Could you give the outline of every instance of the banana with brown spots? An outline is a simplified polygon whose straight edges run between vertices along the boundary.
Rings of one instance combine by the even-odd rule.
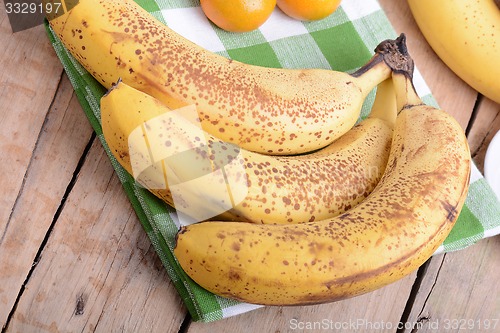
[[[102,84],[108,89],[120,78],[127,84],[160,100],[172,109],[195,104],[204,129],[211,134],[248,150],[269,154],[283,155],[310,152],[325,146],[351,129],[358,119],[362,105],[367,95],[377,84],[390,77],[390,68],[386,62],[391,61],[391,50],[396,49],[397,41],[384,41],[367,64],[353,74],[323,69],[291,69],[269,68],[244,64],[213,53],[187,40],[157,20],[131,0],[79,0],[78,4],[62,15],[49,18],[50,26],[73,56]]]
[[[368,292],[400,279],[416,269],[428,259],[445,239],[454,225],[466,197],[470,174],[470,153],[464,132],[457,122],[446,112],[424,105],[415,92],[409,75],[398,72],[393,74],[400,113],[397,118],[388,166],[378,186],[362,203],[337,217],[321,221],[290,225],[264,225],[230,222],[204,222],[180,228],[174,253],[185,272],[202,287],[216,294],[246,302],[269,305],[286,305],[309,304],[335,301]]]
[[[252,152],[223,141],[203,131],[200,127],[194,106],[171,110],[156,99],[120,82],[101,99],[101,114],[104,137],[115,157],[124,168],[153,193],[194,221],[201,221],[223,213],[223,219],[249,221],[257,223],[292,223],[319,220],[338,215],[359,203],[373,190],[380,179],[387,164],[397,110],[393,82],[389,79],[380,84],[370,115],[347,133],[326,147],[310,154],[287,156],[274,156]]]

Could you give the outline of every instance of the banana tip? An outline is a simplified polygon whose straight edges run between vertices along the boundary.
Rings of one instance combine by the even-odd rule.
[[[184,233],[188,231],[187,230],[186,226],[181,226],[177,233],[176,232],[175,239],[175,243],[174,248],[177,248],[177,246],[179,235]]]
[[[104,97],[108,96],[113,90],[117,88],[117,87],[122,81],[121,77],[119,77],[117,81],[111,85],[111,86],[103,96]]]

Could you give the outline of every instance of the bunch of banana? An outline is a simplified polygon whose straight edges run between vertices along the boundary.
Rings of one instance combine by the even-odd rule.
[[[208,51],[182,37],[157,20],[131,0],[79,0],[78,4],[62,15],[49,18],[50,26],[73,56],[101,83],[108,88],[120,78],[127,84],[158,99],[172,109],[195,104],[204,130],[227,142],[233,143],[248,150],[269,154],[295,154],[308,152],[324,147],[351,129],[358,119],[362,105],[368,93],[378,84],[390,76],[389,55],[383,53],[397,47],[397,41],[385,41],[383,45],[392,47],[381,47],[371,60],[353,74],[321,69],[292,69],[268,68],[240,63]],[[43,0],[50,3],[57,0]]]
[[[373,189],[379,181],[387,163],[397,109],[392,81],[388,79],[379,85],[370,115],[343,136],[326,147],[308,154],[285,156],[276,156],[252,152],[223,141],[204,131],[196,120],[196,107],[188,106],[172,110],[156,99],[121,82],[115,85],[101,100],[101,115],[104,137],[113,154],[122,166],[146,188],[182,213],[183,224],[205,220],[215,216],[219,218],[260,223],[291,223],[320,220],[343,213],[363,200]]]
[[[79,0],[78,4],[63,15],[49,18],[51,27],[74,57],[101,83],[111,90],[101,99],[101,117],[105,139],[118,162],[144,186],[166,202],[174,206],[187,223],[206,221],[182,227],[178,234],[174,253],[185,272],[203,287],[217,294],[252,303],[281,305],[318,303],[337,300],[373,290],[405,276],[427,260],[449,233],[465,200],[470,176],[470,155],[463,131],[453,118],[444,112],[423,104],[412,84],[412,60],[407,57],[404,36],[380,43],[371,59],[354,74],[315,69],[304,70],[267,68],[240,63],[212,53],[190,42],[159,22],[131,0]],[[370,116],[355,127],[365,97],[378,85],[377,96]],[[214,216],[226,222],[213,221]]]
[[[399,111],[395,126],[388,164],[385,173],[374,191],[358,205],[335,218],[290,225],[266,225],[231,222],[204,222],[182,227],[177,236],[177,242],[174,252],[184,271],[198,284],[216,294],[251,303],[270,305],[310,304],[340,300],[376,289],[399,279],[416,269],[430,257],[452,229],[466,197],[470,174],[470,154],[464,132],[456,121],[445,112],[425,105],[415,91],[409,74],[395,70],[393,76]]]
[[[408,2],[412,13],[421,31],[433,49],[446,65],[468,84],[482,94],[500,104],[500,13],[499,2],[494,0],[409,0]]]

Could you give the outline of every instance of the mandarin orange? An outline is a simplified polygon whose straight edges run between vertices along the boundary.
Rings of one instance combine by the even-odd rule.
[[[248,32],[256,29],[264,23],[270,16],[276,5],[276,0],[200,0],[201,6],[206,16],[217,26],[225,30],[233,32]]]
[[[283,12],[289,16],[299,20],[306,21],[310,21],[317,20],[325,18],[331,14],[337,9],[340,4],[341,0],[277,0],[277,5]]]

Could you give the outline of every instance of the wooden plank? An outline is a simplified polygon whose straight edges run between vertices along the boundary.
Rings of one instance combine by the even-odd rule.
[[[396,332],[403,310],[416,274],[412,274],[397,282],[373,292],[346,300],[328,304],[310,306],[264,307],[245,314],[210,323],[190,323],[186,333],[221,332],[219,333],[249,332],[249,328],[254,332],[308,332],[331,331],[349,333]]]
[[[457,331],[484,332],[500,332],[500,288],[497,280],[500,275],[500,267],[498,263],[498,254],[500,250],[500,236],[482,240],[466,249],[456,252],[445,254],[433,259],[429,268],[429,272],[424,279],[408,321],[415,324],[415,331],[408,329],[404,331],[408,333]]]
[[[0,166],[0,182],[2,186],[2,195],[0,199],[0,325],[3,326],[21,285],[33,261],[32,251],[38,248],[37,244],[26,244],[24,249],[22,242],[6,253],[6,247],[14,246],[16,237],[27,241],[15,230],[21,221],[14,222],[19,211],[15,211],[16,202],[23,205],[23,200],[34,200],[34,193],[31,194],[31,199],[19,197],[23,184],[30,186],[30,182],[26,180],[28,167],[31,163],[36,167],[41,167],[40,161],[35,161],[33,153],[37,140],[54,139],[58,133],[43,136],[40,132],[60,79],[62,68],[45,34],[43,27],[39,27],[13,34],[5,12],[0,9],[0,44],[2,48],[0,55],[0,104],[2,108],[0,112],[0,155],[2,159]],[[53,115],[53,121],[59,121],[57,115]],[[65,132],[59,134],[59,138],[63,138]],[[46,195],[38,199],[50,199]],[[60,177],[64,182],[64,172]],[[20,260],[11,265],[14,259]],[[39,192],[45,195],[45,189]],[[28,235],[35,235],[34,231]],[[25,225],[25,229],[31,228]]]
[[[484,160],[487,149],[493,137],[500,129],[500,104],[494,102],[486,98],[483,98],[478,106],[476,118],[468,136],[471,152],[474,160],[480,171],[483,171],[484,167]]]
[[[95,139],[76,182],[55,225],[41,257],[30,279],[7,328],[8,332],[177,332],[186,314],[180,298],[159,261],[144,230],[138,220],[112,167],[99,141]]]
[[[12,308],[23,283],[29,272],[39,248],[57,210],[79,160],[91,136],[92,130],[74,94],[73,89],[68,79],[64,76],[55,99],[48,113],[35,147],[26,173],[24,183],[7,222],[8,227],[0,235],[0,326],[4,326],[8,315]]]
[[[406,1],[378,0],[397,33],[405,33],[407,37],[407,42],[410,53],[415,62],[416,67],[418,68],[436,100],[441,108],[454,116],[464,129],[467,127],[478,93],[469,86],[457,76],[440,60],[424,38],[417,26]]]
[[[8,156],[8,163],[0,163],[0,174],[3,194],[0,198],[0,233],[4,232],[9,215],[21,187],[24,175],[31,158],[33,149],[42,125],[60,80],[62,68],[46,36],[42,26],[12,34],[8,19],[4,10],[0,10],[0,44],[2,48],[0,55],[0,104],[2,108],[0,115],[0,157]]]

